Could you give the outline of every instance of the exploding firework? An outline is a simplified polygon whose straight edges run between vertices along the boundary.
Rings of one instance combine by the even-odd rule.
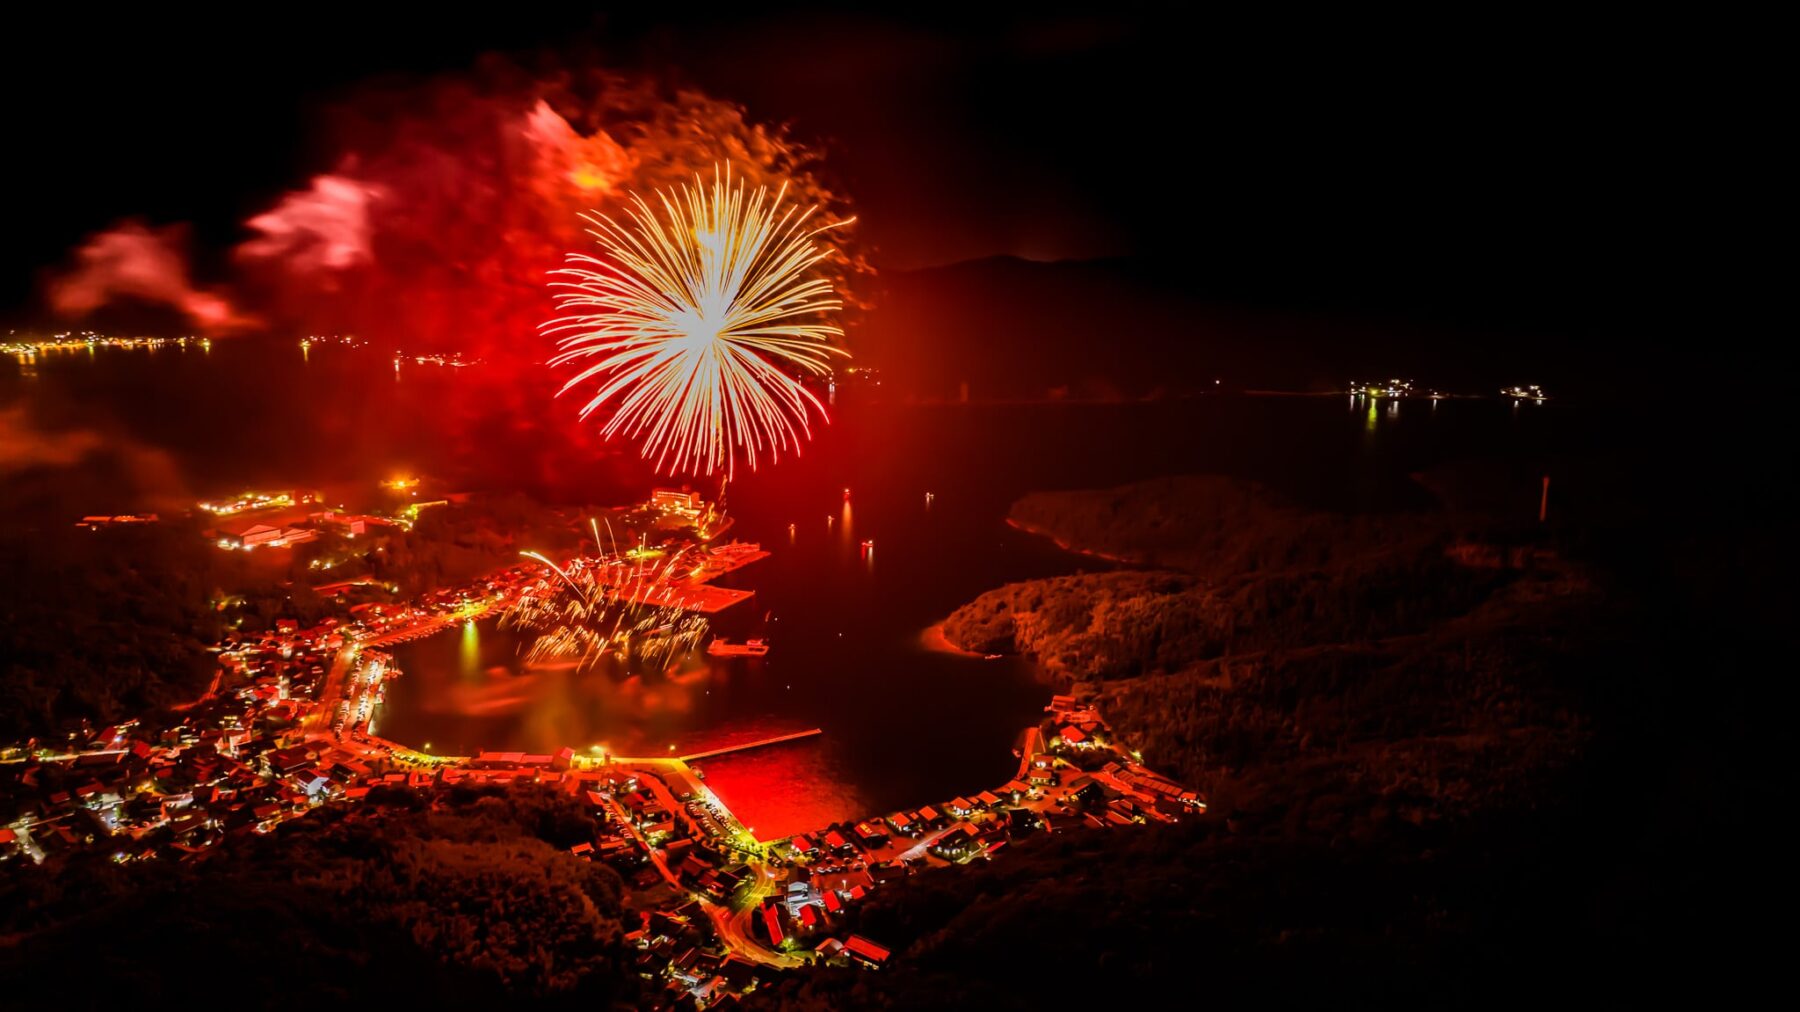
[[[525,656],[527,663],[573,662],[580,668],[592,667],[610,656],[626,663],[660,671],[683,653],[696,647],[709,627],[704,617],[688,610],[679,578],[693,568],[686,549],[650,569],[614,554],[576,560],[563,567],[536,553],[525,553],[548,567],[542,579],[520,597],[502,618],[502,624],[535,634]]]
[[[830,282],[813,271],[833,251],[817,237],[849,221],[808,228],[814,209],[785,204],[786,185],[771,195],[766,187],[751,188],[727,169],[716,169],[710,186],[697,175],[690,184],[654,193],[663,215],[634,192],[623,220],[597,214],[586,216],[605,258],[571,254],[558,282],[558,305],[569,314],[544,326],[546,334],[561,335],[552,366],[580,366],[560,392],[598,383],[580,413],[583,418],[609,405],[614,410],[602,430],[609,439],[621,433],[641,440],[641,453],[660,471],[731,475],[740,459],[754,469],[765,454],[771,461],[810,438],[811,412],[826,418],[825,407],[801,380],[829,373],[832,356],[848,355],[833,342],[843,334],[828,318],[842,306]]]

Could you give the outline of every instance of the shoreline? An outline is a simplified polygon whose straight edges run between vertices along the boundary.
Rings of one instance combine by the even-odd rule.
[[[1044,538],[1050,541],[1060,549],[1069,553],[1098,559],[1119,565],[1142,566],[1148,564],[1141,560],[1131,559],[1106,553],[1098,550],[1080,548],[1058,537],[1047,530],[1009,516],[1004,520],[1007,525],[1027,534]]]
[[[996,659],[999,655],[983,654],[965,649],[949,639],[945,631],[946,618],[922,630],[918,638],[919,644],[927,651],[984,660]]]

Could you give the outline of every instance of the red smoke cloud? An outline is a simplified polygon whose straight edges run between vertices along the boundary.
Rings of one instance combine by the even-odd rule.
[[[581,213],[614,211],[630,192],[671,185],[726,162],[752,185],[787,186],[790,201],[820,205],[825,218],[849,217],[847,203],[820,181],[818,157],[775,130],[750,122],[739,106],[599,71],[542,75],[490,60],[472,74],[370,89],[326,114],[329,172],[315,177],[245,223],[250,235],[231,260],[241,273],[233,293],[283,336],[319,332],[354,333],[380,348],[461,353],[485,360],[482,369],[459,370],[462,395],[446,400],[439,424],[482,459],[538,459],[545,473],[599,447],[592,427],[576,422],[574,406],[553,401],[557,380],[543,364],[555,347],[537,328],[556,314],[546,282],[570,252],[594,252]],[[52,301],[60,311],[84,314],[115,295],[131,295],[175,304],[207,330],[229,328],[247,320],[217,293],[197,292],[188,283],[175,230],[157,233],[133,224],[95,239],[81,254],[82,267],[55,285]],[[830,240],[846,244],[849,231],[836,230]]]
[[[530,79],[507,65],[489,64],[475,75],[371,92],[343,106],[332,116],[336,168],[248,223],[261,234],[237,250],[256,278],[258,297],[272,317],[309,329],[347,331],[412,350],[459,351],[493,360],[543,361],[552,348],[538,337],[538,325],[554,314],[545,280],[570,251],[592,251],[580,214],[611,211],[630,192],[665,186],[725,161],[753,183],[790,184],[790,197],[845,215],[844,202],[818,182],[815,158],[774,131],[749,122],[738,107],[691,92],[663,93],[645,83],[599,73]]]
[[[488,61],[472,74],[371,90],[333,110],[327,117],[332,171],[317,176],[244,224],[251,236],[234,251],[241,273],[230,300],[219,290],[197,290],[189,280],[180,225],[156,231],[133,221],[96,236],[77,253],[78,266],[50,286],[50,303],[61,314],[80,317],[118,297],[172,305],[207,330],[241,329],[259,320],[287,331],[346,330],[387,346],[541,360],[549,350],[537,340],[537,325],[554,314],[544,281],[569,252],[592,252],[580,214],[612,211],[628,192],[668,186],[726,162],[751,184],[787,185],[791,201],[822,205],[826,216],[848,217],[847,203],[819,180],[817,157],[772,129],[750,122],[737,105],[600,71],[532,75],[502,61]],[[256,315],[234,308],[234,303],[256,307]],[[841,229],[830,240],[848,242]]]
[[[51,284],[48,298],[57,313],[78,319],[117,299],[126,298],[172,307],[203,331],[216,334],[255,326],[257,319],[240,313],[222,294],[196,289],[190,282],[184,249],[186,230],[182,225],[153,230],[139,222],[126,222],[107,232],[97,234],[76,252],[77,267]]]
[[[239,247],[238,256],[251,260],[280,260],[286,269],[298,274],[315,274],[350,268],[370,261],[370,204],[383,198],[385,191],[379,186],[333,175],[316,176],[310,189],[288,195],[273,210],[251,217],[247,227],[262,234]]]
[[[259,305],[272,317],[311,330],[355,333],[383,346],[464,353],[485,361],[459,379],[460,396],[446,401],[437,424],[475,456],[516,466],[528,460],[546,481],[604,450],[597,428],[577,421],[574,404],[554,399],[558,378],[543,364],[555,347],[537,328],[556,313],[546,282],[568,253],[595,250],[581,213],[616,210],[630,193],[670,185],[726,161],[753,184],[789,185],[790,200],[821,204],[826,215],[849,215],[846,203],[819,181],[815,156],[774,131],[748,121],[740,108],[690,91],[671,92],[606,73],[530,78],[505,65],[491,64],[472,76],[367,92],[334,112],[329,133],[337,142],[332,171],[250,223],[264,234],[239,248],[239,259],[254,274]],[[304,234],[305,243],[274,243],[275,235]]]

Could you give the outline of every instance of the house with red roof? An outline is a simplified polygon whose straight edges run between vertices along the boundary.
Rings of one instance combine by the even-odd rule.
[[[878,967],[884,964],[891,954],[889,950],[861,936],[852,934],[846,939],[844,949],[851,956],[872,967]]]
[[[781,944],[785,936],[781,926],[778,909],[774,904],[762,907],[763,922],[771,944],[776,947]]]

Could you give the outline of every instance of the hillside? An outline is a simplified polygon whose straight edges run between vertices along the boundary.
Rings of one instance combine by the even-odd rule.
[[[572,798],[540,789],[420,792],[398,788],[377,790],[363,805],[325,807],[265,838],[246,834],[203,863],[113,865],[100,856],[46,871],[17,860],[0,864],[0,976],[19,999],[80,998],[79,980],[98,980],[155,1008],[176,1004],[200,986],[212,993],[240,995],[257,1008],[303,1009],[329,1005],[424,1004],[441,1008],[502,1007],[521,1002],[536,1008],[602,1008],[634,1005],[636,982],[625,970],[623,884],[611,869],[569,856],[569,844],[594,839],[594,820]],[[176,941],[186,947],[178,959],[155,956]],[[101,1007],[78,999],[72,1007]]]
[[[1291,788],[1301,767],[1306,782],[1348,778],[1387,784],[1393,801],[1435,817],[1488,791],[1496,766],[1527,776],[1526,766],[1566,757],[1580,740],[1579,724],[1567,715],[1571,682],[1550,673],[1572,642],[1573,629],[1595,623],[1606,607],[1591,578],[1547,549],[1485,544],[1478,522],[1441,513],[1345,516],[1302,508],[1250,482],[1209,476],[1160,479],[1118,489],[1028,495],[1013,506],[1011,521],[1084,550],[1161,569],[1093,573],[1014,584],[986,593],[950,616],[945,635],[968,650],[1027,653],[1061,688],[1080,684],[1150,758],[1213,790],[1216,806]]]
[[[950,638],[979,651],[1020,651],[1038,660],[1045,680],[1089,696],[1150,767],[1169,770],[1208,795],[1209,813],[1171,826],[1034,836],[992,861],[910,880],[857,911],[858,927],[897,946],[896,962],[881,975],[825,973],[783,986],[768,1007],[1034,1007],[1054,1001],[1155,1002],[1191,987],[1217,1001],[1282,1006],[1370,1003],[1478,1007],[1530,997],[1541,980],[1561,980],[1564,995],[1643,993],[1702,982],[1683,972],[1652,980],[1633,973],[1647,958],[1693,958],[1691,966],[1743,964],[1735,941],[1695,942],[1686,926],[1736,916],[1737,898],[1704,888],[1702,868],[1718,858],[1733,794],[1670,793],[1741,751],[1711,724],[1735,696],[1725,688],[1689,713],[1675,707],[1677,676],[1722,641],[1704,635],[1697,587],[1681,587],[1675,563],[1648,568],[1625,531],[1524,531],[1448,510],[1357,518],[1311,510],[1234,478],[1172,478],[1116,489],[1031,495],[1015,504],[1010,519],[1074,548],[1147,565],[1011,585],[983,595],[945,623]],[[1709,745],[1686,745],[1675,727],[1707,727]]]

